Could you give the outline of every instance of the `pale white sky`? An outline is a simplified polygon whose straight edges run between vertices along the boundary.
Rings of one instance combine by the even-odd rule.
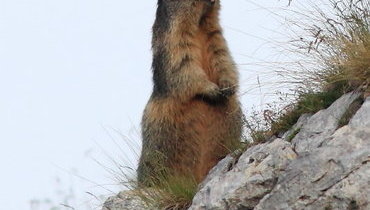
[[[89,192],[99,195],[108,195],[112,193],[99,187],[95,183],[117,192],[118,188],[111,175],[93,160],[96,159],[108,167],[114,167],[102,151],[103,150],[116,160],[123,162],[124,156],[134,157],[133,153],[124,143],[120,142],[124,151],[120,151],[115,143],[109,138],[110,133],[116,141],[122,141],[112,129],[116,129],[136,141],[140,140],[133,128],[138,128],[142,111],[151,92],[151,54],[150,49],[151,29],[157,1],[139,0],[0,0],[0,187],[0,207],[5,210],[30,210],[30,200],[51,198],[54,203],[63,202],[71,187],[79,201],[73,204],[78,209],[85,209],[84,201],[95,199],[83,192]],[[266,9],[262,9],[253,2],[266,8],[283,7],[288,2],[273,0],[234,0],[223,1],[222,24],[232,52],[238,64],[258,62],[273,55],[267,41],[277,35],[271,31],[279,29],[280,25]],[[240,65],[242,90],[247,92],[252,84],[257,84],[257,75],[266,73],[259,67]],[[244,107],[258,106],[265,98],[261,97],[259,90],[256,89],[241,97]],[[39,207],[34,203],[34,208],[42,210],[47,209],[46,205]]]

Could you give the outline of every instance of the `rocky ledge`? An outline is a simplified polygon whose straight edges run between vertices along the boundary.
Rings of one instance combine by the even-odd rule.
[[[352,105],[360,98],[360,94],[350,93],[341,97],[327,109],[312,115],[303,115],[295,126],[285,134],[266,143],[251,147],[237,159],[228,156],[212,169],[206,179],[200,186],[199,191],[193,199],[191,210],[221,210],[228,209],[232,210],[247,209],[265,210],[312,209],[323,209],[327,210],[346,209],[370,210],[370,97],[366,99],[353,116],[347,116],[348,120],[344,119]],[[103,210],[149,209],[143,205],[138,205],[139,201],[132,202],[132,197],[127,192],[111,198],[105,204]],[[136,206],[129,206],[133,202]]]

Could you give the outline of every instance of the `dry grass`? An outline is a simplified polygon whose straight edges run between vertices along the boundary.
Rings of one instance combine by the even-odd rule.
[[[278,44],[279,53],[286,55],[283,62],[273,62],[271,68],[275,70],[289,87],[294,86],[288,96],[278,97],[282,100],[267,104],[266,109],[252,114],[248,119],[247,128],[252,142],[264,142],[272,136],[280,134],[290,129],[303,113],[314,113],[329,106],[337,99],[345,93],[356,90],[370,93],[370,1],[352,0],[309,0],[305,1],[293,0],[288,4],[298,5],[299,10],[290,8],[282,10],[285,14],[274,14],[279,18],[283,18],[289,35],[288,42]],[[287,15],[294,18],[284,19]],[[296,98],[292,102],[292,94]]]
[[[317,5],[312,5],[312,10],[306,12],[305,17],[301,18],[307,21],[294,23],[301,32],[293,32],[297,36],[291,39],[289,47],[291,52],[295,53],[300,56],[301,73],[302,77],[298,75],[294,78],[303,85],[299,88],[311,88],[315,85],[316,90],[321,91],[337,88],[337,84],[341,85],[346,84],[348,90],[359,89],[366,87],[370,84],[370,2],[359,0],[328,0],[325,5],[329,8],[322,9]],[[304,59],[312,63],[305,63]]]
[[[172,175],[167,168],[163,167],[163,155],[159,153],[154,154],[152,164],[155,164],[156,172],[156,177],[152,177],[149,181],[151,183],[146,183],[147,186],[143,186],[136,180],[136,161],[126,155],[124,148],[129,148],[132,154],[136,154],[134,159],[139,159],[139,154],[140,148],[136,141],[116,130],[112,130],[115,132],[107,132],[118,149],[124,156],[119,160],[112,157],[110,153],[103,151],[113,166],[113,168],[107,167],[102,162],[95,161],[101,166],[113,177],[115,182],[122,186],[125,190],[129,190],[128,194],[138,198],[144,202],[148,209],[167,209],[176,210],[187,209],[197,191],[198,184],[192,176],[183,174],[181,175]]]
[[[152,167],[156,169],[152,177],[148,178],[145,183],[134,182],[135,185],[131,187],[139,198],[145,202],[149,209],[184,210],[189,208],[195,195],[198,190],[198,182],[193,175],[192,172],[185,173],[175,172],[163,165],[163,161],[164,156],[158,152],[153,158],[157,161],[150,161]],[[238,155],[238,152],[244,149],[246,145],[242,142],[238,142],[237,144],[221,145],[231,153],[229,154]]]
[[[317,29],[317,39],[321,41],[324,49],[326,49],[326,53],[321,50],[316,50],[326,67],[323,71],[322,77],[323,81],[329,86],[333,84],[345,82],[349,87],[356,88],[360,88],[367,87],[370,83],[370,1],[348,1],[343,1],[337,6],[335,8],[337,12],[337,22],[331,23],[327,17],[326,30]]]
[[[253,142],[253,144],[263,143],[267,140],[273,136],[280,136],[291,128],[298,120],[303,114],[310,113],[315,113],[323,109],[327,108],[347,91],[343,89],[334,89],[321,92],[305,92],[299,93],[296,101],[285,106],[281,107],[280,104],[284,104],[286,102],[274,102],[276,106],[270,104],[267,106],[271,109],[265,110],[261,113],[255,112],[249,119],[247,128],[249,131],[249,135],[251,138],[250,142]],[[259,118],[263,115],[263,119]]]
[[[145,202],[146,206],[150,209],[159,209],[178,210],[187,209],[191,204],[193,198],[197,192],[198,184],[192,176],[180,175],[167,175],[162,179],[160,184],[156,184],[149,188],[143,187],[136,187],[135,193],[139,198]]]
[[[144,201],[148,208],[153,209],[164,209],[179,210],[186,209],[190,206],[191,202],[197,191],[198,186],[197,182],[191,173],[187,174],[182,174],[172,173],[170,169],[166,168],[161,160],[161,159],[166,158],[161,154],[157,154],[155,159],[156,161],[151,161],[152,167],[157,169],[156,170],[152,177],[148,178],[145,183],[133,182],[134,184],[133,188],[139,198]]]

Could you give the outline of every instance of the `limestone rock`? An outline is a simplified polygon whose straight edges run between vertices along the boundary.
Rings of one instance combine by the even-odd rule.
[[[107,200],[103,205],[103,206],[102,210],[148,210],[148,209],[143,201],[136,195],[130,191],[122,191],[124,192],[120,192],[117,196],[113,196],[107,199]]]
[[[370,128],[353,128],[346,126],[337,131],[331,138],[327,139],[328,143],[325,146],[315,149],[310,153],[299,157],[290,164],[286,171],[280,176],[276,186],[272,192],[261,200],[255,209],[260,210],[267,209],[271,210],[278,209],[324,209],[331,203],[332,209],[349,209],[355,202],[359,209],[368,209],[370,200],[369,188],[370,176],[369,170],[370,162]],[[356,181],[356,177],[362,178]]]
[[[215,210],[220,209],[250,209],[254,207],[264,195],[268,194],[275,185],[278,176],[287,166],[290,161],[296,158],[296,154],[292,149],[289,143],[280,139],[276,139],[274,142],[268,143],[255,146],[249,149],[240,157],[238,161],[233,167],[225,167],[221,164],[217,165],[214,170],[219,173],[212,173],[207,177],[207,181],[195,196],[193,203],[190,209],[196,210],[201,209],[210,209]],[[223,170],[216,170],[221,167]]]
[[[302,127],[300,131],[294,138],[292,142],[295,148],[295,151],[298,153],[308,152],[318,147],[324,140],[332,135],[338,127],[338,123],[341,118],[348,108],[360,95],[360,93],[348,93],[339,99],[331,105],[328,109],[320,111],[312,116]]]
[[[312,116],[312,114],[303,114],[299,119],[297,122],[290,130],[283,134],[282,139],[287,140],[285,141],[290,141],[293,139],[290,139],[294,133],[301,130],[303,126],[304,125],[305,125]]]
[[[367,99],[351,120],[349,124],[350,126],[355,127],[370,127],[370,97],[367,98]]]

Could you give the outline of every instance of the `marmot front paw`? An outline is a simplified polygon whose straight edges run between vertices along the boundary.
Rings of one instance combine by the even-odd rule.
[[[226,97],[227,97],[231,96],[235,94],[237,89],[237,85],[234,84],[234,83],[227,79],[221,79],[219,82],[219,87],[222,94],[223,95]]]
[[[219,104],[224,104],[227,98],[226,95],[224,95],[222,91],[216,84],[212,83],[212,85],[210,85],[204,93],[201,93],[196,96],[197,99],[200,99],[206,102],[207,103],[214,105]]]

